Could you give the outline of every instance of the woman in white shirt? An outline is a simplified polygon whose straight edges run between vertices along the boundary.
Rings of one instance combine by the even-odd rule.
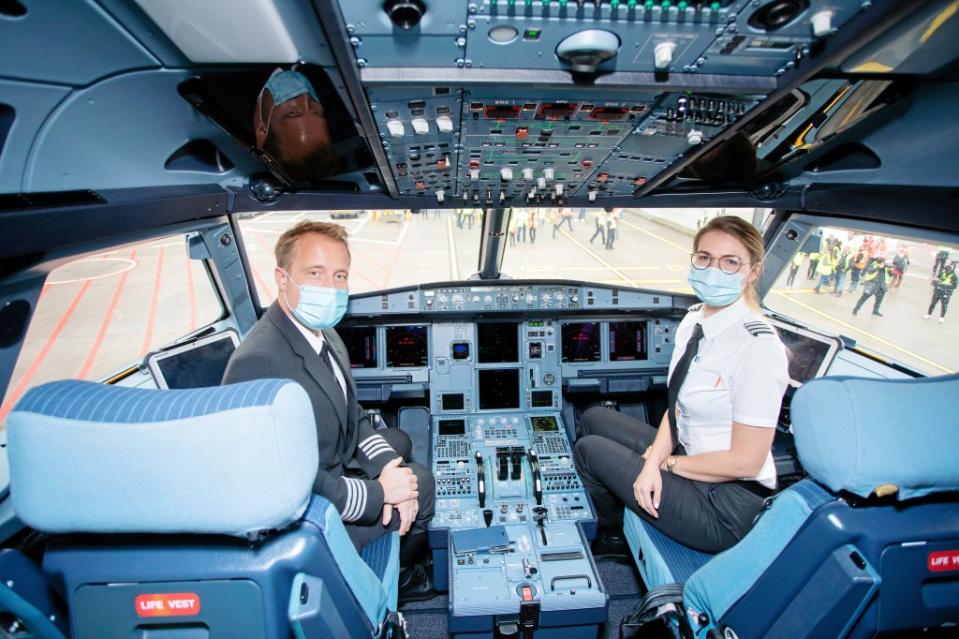
[[[679,543],[712,554],[734,545],[749,530],[765,499],[777,486],[771,447],[789,374],[785,347],[760,312],[754,285],[760,274],[763,257],[762,237],[754,227],[738,217],[717,217],[701,229],[695,237],[688,282],[703,303],[693,306],[677,328],[669,372],[668,407],[657,429],[639,420],[605,408],[593,407],[584,412],[580,420],[581,437],[576,441],[576,463],[598,512],[602,532],[594,547],[595,555],[618,555],[627,550],[620,534],[624,505]]]

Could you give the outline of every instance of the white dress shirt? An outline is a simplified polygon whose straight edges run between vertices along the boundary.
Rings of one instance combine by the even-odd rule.
[[[294,324],[300,331],[314,350],[319,355],[325,343],[325,338],[322,334],[322,332],[316,333],[302,325],[295,317],[291,317]],[[347,387],[344,375],[339,366],[336,359],[331,352],[330,359],[334,375],[343,393],[344,399],[347,399]]]
[[[676,342],[669,369],[670,376],[685,350],[694,325],[700,323],[704,331],[697,355],[692,361],[677,400],[677,423],[679,440],[689,455],[730,449],[733,421],[756,427],[773,428],[777,426],[782,400],[788,381],[788,362],[785,348],[779,337],[761,314],[748,305],[744,297],[708,317],[703,318],[702,305],[694,306],[681,322],[676,331]],[[775,466],[770,450],[758,476],[741,479],[755,480],[770,488],[776,488]]]

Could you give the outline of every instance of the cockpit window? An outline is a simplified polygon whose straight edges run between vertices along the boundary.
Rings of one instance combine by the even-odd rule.
[[[820,227],[809,237],[767,294],[763,303],[771,310],[828,333],[846,336],[856,342],[857,347],[927,375],[951,374],[959,370],[959,323],[956,309],[950,308],[950,301],[959,281],[955,270],[959,254],[959,245],[934,243],[905,235],[878,235],[841,227]]]
[[[335,222],[345,227],[348,233],[351,258],[349,288],[351,293],[360,293],[425,283],[465,280],[477,272],[480,238],[483,214],[481,210],[446,211],[432,210],[413,211],[397,210],[350,210],[315,212],[267,212],[241,218],[239,224],[259,302],[263,307],[267,306],[276,298],[277,288],[273,273],[276,263],[274,248],[281,234],[298,223],[306,220]]]
[[[761,226],[766,214],[766,209],[657,209],[645,208],[605,210],[601,208],[536,209],[514,208],[508,229],[508,242],[502,266],[503,275],[521,279],[556,279],[583,280],[605,284],[675,292],[691,293],[687,280],[693,236],[700,227],[717,215],[738,215]]]
[[[100,380],[140,361],[147,353],[214,322],[223,315],[223,307],[205,265],[188,257],[186,238],[179,234],[71,260],[55,268],[45,282],[5,396],[0,407],[0,427],[5,427],[9,411],[29,388],[49,381],[67,378]]]

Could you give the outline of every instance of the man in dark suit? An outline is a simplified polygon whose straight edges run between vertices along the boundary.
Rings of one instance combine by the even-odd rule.
[[[418,464],[404,463],[412,445],[407,435],[396,428],[375,430],[358,403],[346,347],[332,327],[343,317],[348,299],[348,279],[350,260],[346,231],[342,226],[321,222],[302,222],[281,235],[276,246],[278,297],[231,357],[222,383],[232,383],[265,378],[283,378],[295,380],[306,390],[312,402],[318,438],[320,466],[312,490],[334,503],[356,548],[361,548],[389,531],[398,529],[401,535],[400,599],[406,601],[432,596],[431,580],[423,567],[414,562],[425,547],[426,527],[433,514],[435,499],[432,473]]]

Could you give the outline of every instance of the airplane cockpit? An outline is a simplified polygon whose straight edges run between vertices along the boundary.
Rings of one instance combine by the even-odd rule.
[[[948,115],[959,97],[959,2],[876,0],[79,0],[69,3],[0,1],[0,639],[550,638],[951,637],[959,633],[959,481],[955,416],[959,406],[959,326],[949,301],[959,284],[958,121]]]

